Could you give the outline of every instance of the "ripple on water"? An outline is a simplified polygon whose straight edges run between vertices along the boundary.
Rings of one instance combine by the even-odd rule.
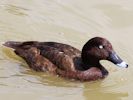
[[[10,4],[4,4],[0,6],[0,8],[6,9],[5,10],[9,13],[14,15],[23,16],[27,16],[26,12],[27,13],[26,11],[30,10],[28,9],[18,6]]]

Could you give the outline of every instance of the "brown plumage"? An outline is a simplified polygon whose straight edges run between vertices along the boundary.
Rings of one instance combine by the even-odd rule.
[[[101,60],[108,60],[116,64],[121,64],[123,61],[117,56],[112,47],[112,46],[109,41],[103,38],[99,37],[95,37],[88,41],[84,46],[82,50],[82,52],[79,50],[69,45],[55,42],[41,42],[33,41],[23,42],[19,42],[9,41],[4,44],[6,46],[14,49],[15,53],[24,59],[30,67],[31,68],[37,71],[42,71],[47,72],[58,75],[63,77],[80,80],[84,81],[88,81],[100,79],[104,78],[107,74],[108,76],[108,71],[98,62]],[[127,64],[125,64],[125,67],[127,67]],[[117,58],[117,59],[115,58],[116,56]]]

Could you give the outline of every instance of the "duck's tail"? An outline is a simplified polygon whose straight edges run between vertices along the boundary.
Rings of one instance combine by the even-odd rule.
[[[23,42],[12,41],[8,41],[3,44],[3,45],[7,47],[14,48],[12,49],[17,49],[22,43]]]

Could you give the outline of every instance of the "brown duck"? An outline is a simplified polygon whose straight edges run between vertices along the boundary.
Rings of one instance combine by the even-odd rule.
[[[128,67],[128,64],[121,60],[121,59],[114,51],[110,42],[104,38],[98,37],[96,37],[91,39],[83,46],[82,51],[82,52],[79,50],[69,45],[55,42],[43,42],[31,41],[21,42],[9,41],[4,44],[6,46],[14,49],[14,52],[25,60],[29,66],[31,68],[37,71],[42,71],[46,72],[46,71],[53,74],[58,75],[62,77],[84,81],[89,81],[101,79],[108,75],[108,71],[101,65],[99,61],[102,60],[106,60],[110,61],[115,64],[121,67],[126,68]]]

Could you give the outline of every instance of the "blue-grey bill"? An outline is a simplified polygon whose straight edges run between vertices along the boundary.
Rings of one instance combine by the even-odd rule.
[[[108,60],[120,67],[123,68],[128,68],[128,64],[121,59],[115,52],[111,52],[108,58]]]

